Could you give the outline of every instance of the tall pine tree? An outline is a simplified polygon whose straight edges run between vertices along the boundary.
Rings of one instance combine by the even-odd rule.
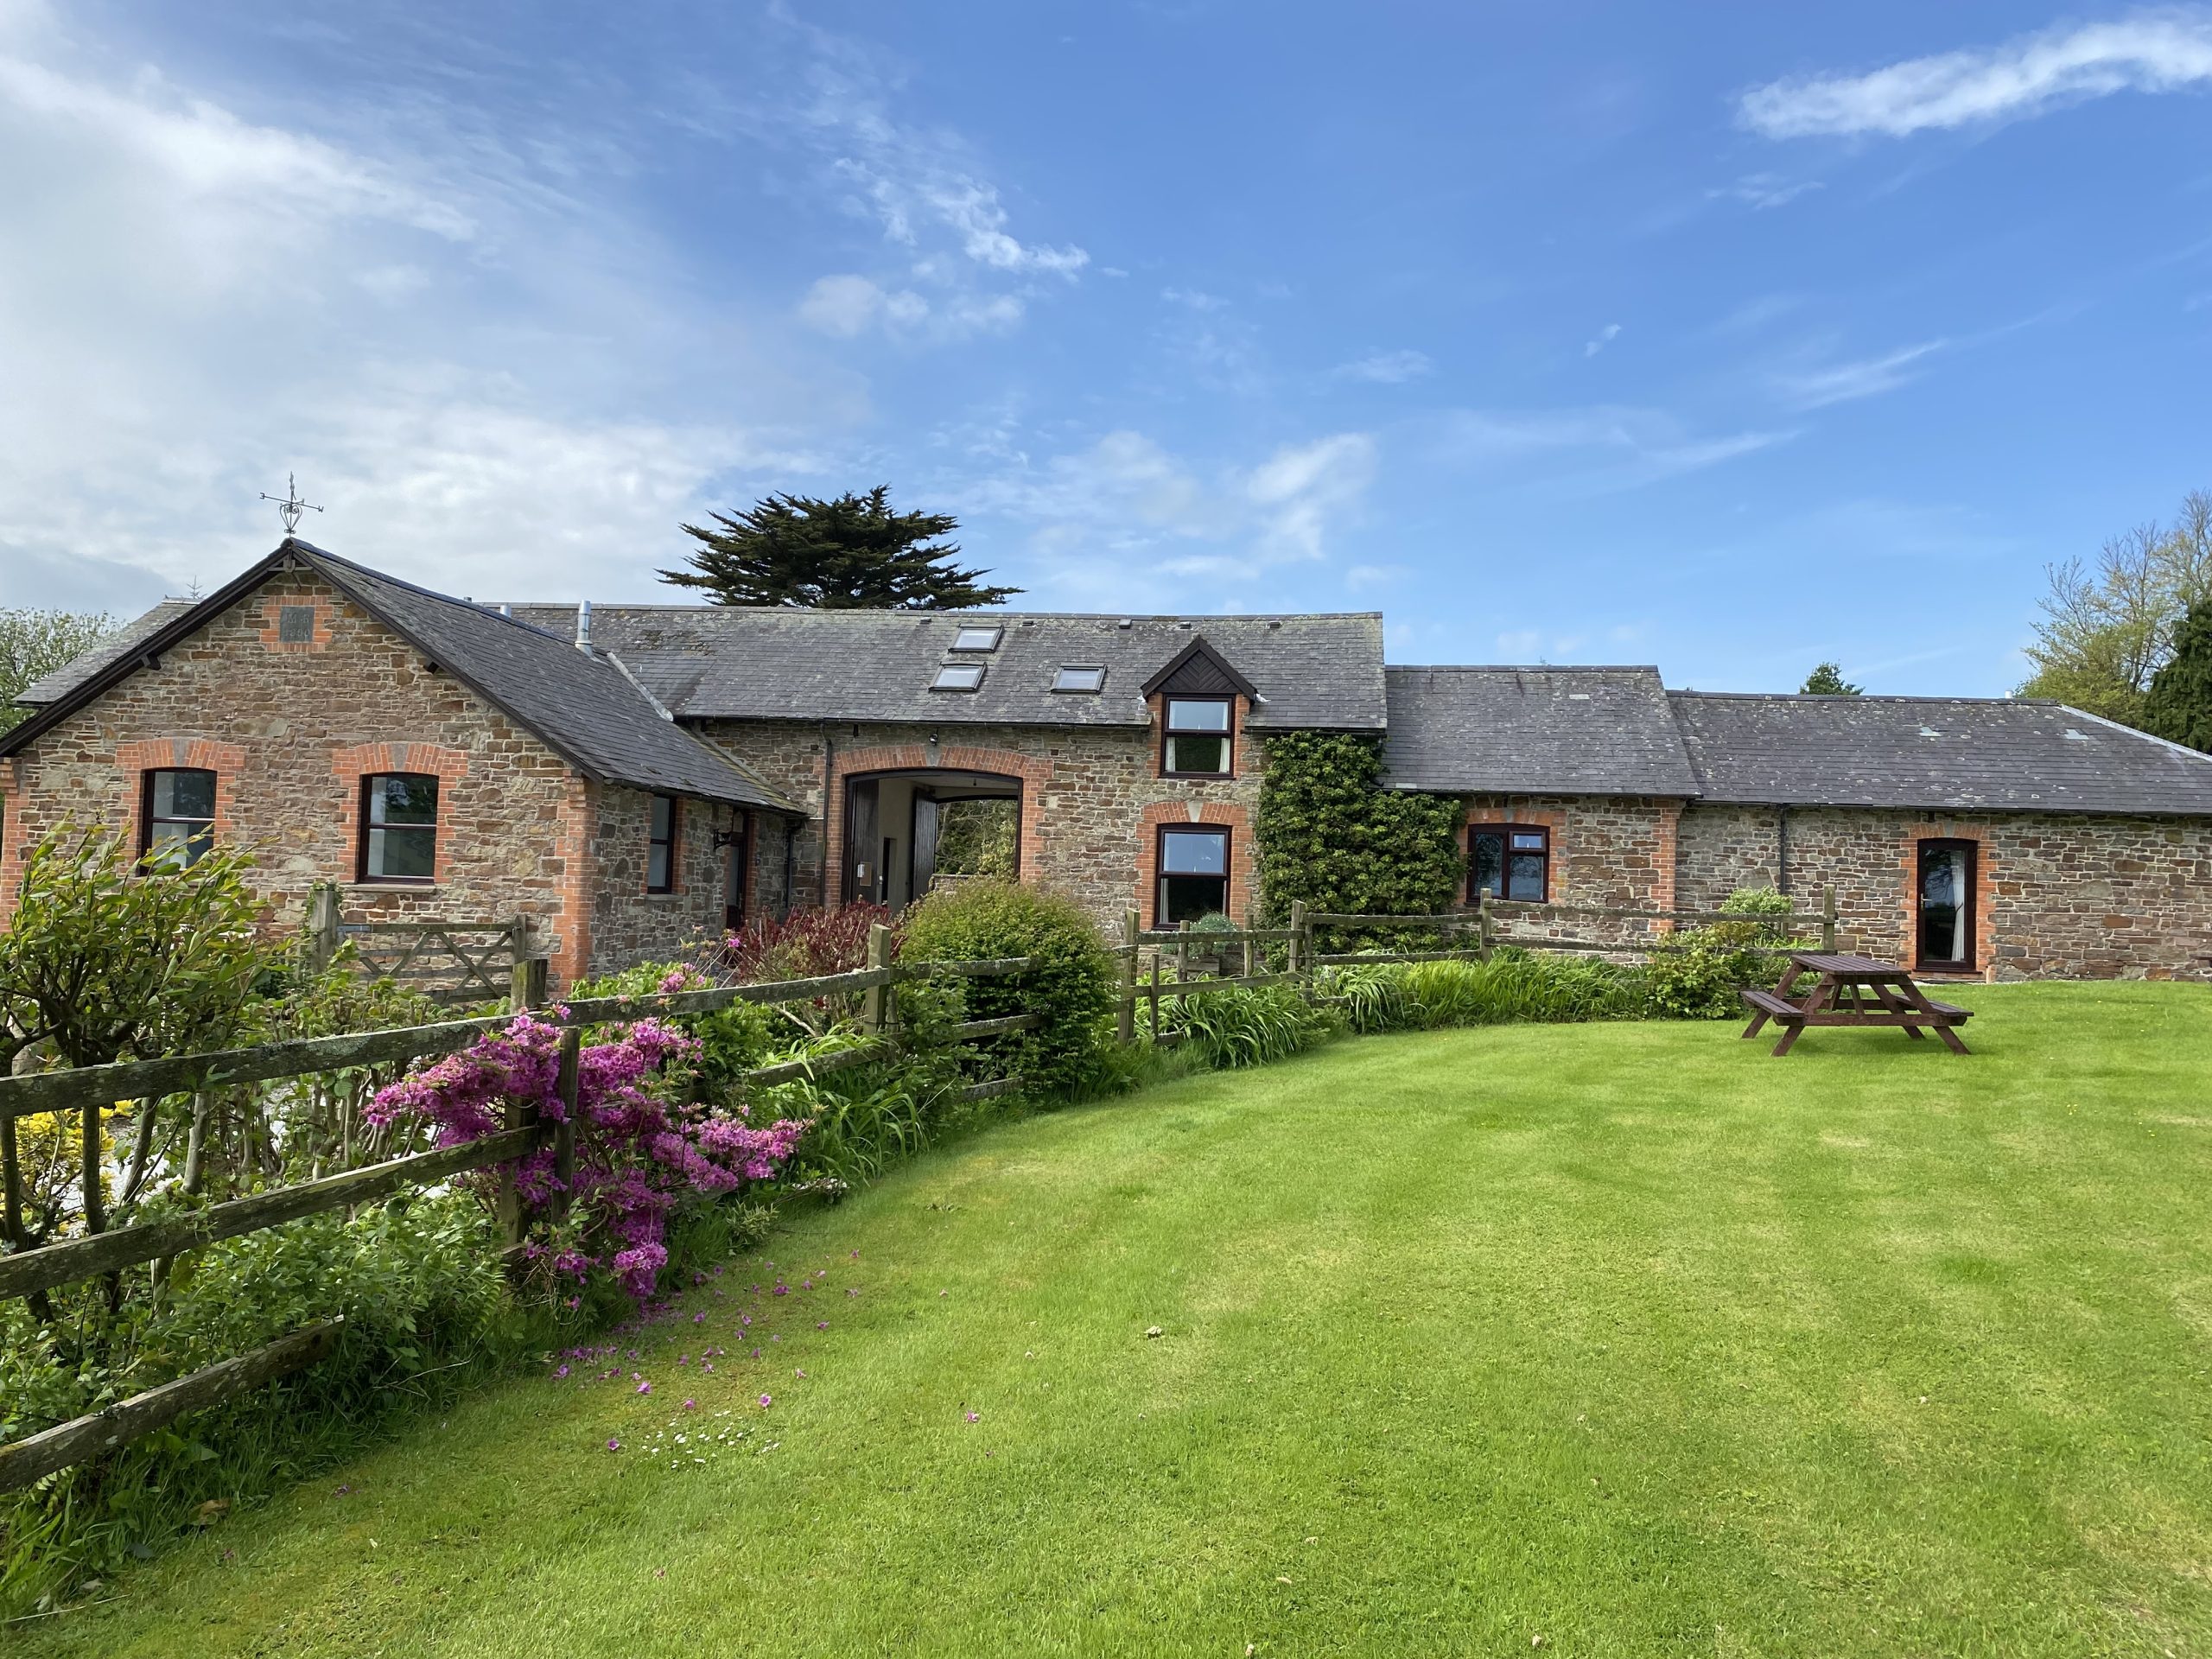
[[[893,512],[887,486],[879,486],[863,496],[849,493],[830,501],[777,493],[736,516],[715,513],[713,527],[682,526],[701,546],[690,555],[688,569],[659,571],[664,582],[706,590],[719,605],[929,611],[959,610],[998,604],[1022,591],[1013,587],[978,585],[989,571],[961,568],[951,563],[961,550],[957,543],[935,540],[958,528],[951,515]]]
[[[1855,696],[1863,695],[1863,687],[1848,682],[1843,678],[1839,664],[1824,661],[1816,665],[1801,688],[1801,695]]]
[[[2212,753],[2212,601],[2202,601],[2190,606],[2174,632],[2172,654],[2152,678],[2143,703],[2143,728],[2152,734],[2203,752]]]

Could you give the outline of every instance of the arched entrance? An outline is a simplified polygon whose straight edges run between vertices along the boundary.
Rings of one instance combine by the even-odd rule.
[[[842,902],[870,901],[901,909],[942,880],[977,874],[1020,875],[1023,779],[1005,774],[946,766],[882,771],[845,778],[840,897]]]

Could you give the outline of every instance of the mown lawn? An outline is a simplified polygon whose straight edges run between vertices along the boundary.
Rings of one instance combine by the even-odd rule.
[[[1302,1060],[1037,1119],[919,1160],[842,1206],[789,1223],[759,1262],[735,1263],[611,1382],[522,1380],[108,1586],[110,1604],[9,1633],[29,1654],[758,1655],[951,1654],[1338,1655],[1585,1654],[2205,1654],[2212,1642],[2212,993],[2188,987],[1969,988],[1971,1058],[1892,1033],[1813,1033],[1783,1061],[1718,1025],[1529,1027],[1354,1040]],[[734,1436],[701,1465],[645,1449],[670,1421]]]

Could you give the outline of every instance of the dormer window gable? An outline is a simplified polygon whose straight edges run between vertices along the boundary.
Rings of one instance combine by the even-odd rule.
[[[1257,698],[1255,688],[1201,637],[1195,638],[1142,687],[1146,696],[1157,699],[1160,719],[1160,772],[1162,777],[1220,779],[1234,777],[1238,704]]]

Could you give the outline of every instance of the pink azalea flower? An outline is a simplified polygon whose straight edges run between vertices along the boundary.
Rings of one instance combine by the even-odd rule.
[[[696,1400],[688,1398],[683,1402],[683,1408],[687,1411],[696,1410],[697,1408]]]
[[[620,1446],[620,1440],[611,1437],[607,1443],[607,1449],[611,1452],[619,1451]]]
[[[772,1398],[769,1394],[764,1393],[760,1397],[760,1404],[764,1409],[771,1407],[772,1403]]]
[[[651,1395],[653,1387],[648,1380],[639,1383],[636,1391],[639,1395]]]
[[[966,1421],[972,1424],[980,1421],[980,1414],[970,1410],[966,1415]]]

